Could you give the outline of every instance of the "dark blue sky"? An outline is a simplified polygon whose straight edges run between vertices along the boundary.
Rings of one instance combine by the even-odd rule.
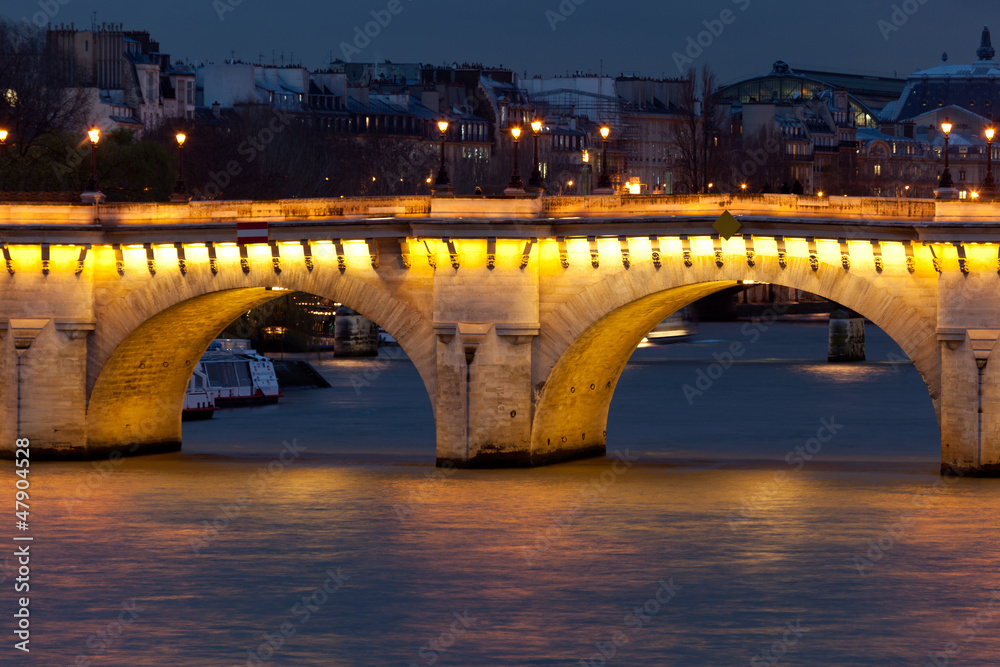
[[[171,0],[164,2],[62,0],[6,0],[0,12],[11,19],[29,18],[47,6],[59,8],[52,22],[75,22],[78,27],[90,27],[94,10],[99,22],[122,22],[127,29],[148,29],[166,52],[183,59],[221,61],[234,55],[244,60],[292,57],[313,69],[344,53],[342,43],[365,46],[352,60],[436,63],[475,62],[513,67],[522,73],[549,75],[578,70],[608,72],[658,76],[679,74],[673,53],[681,53],[708,28],[700,41],[707,45],[694,64],[710,63],[722,82],[769,71],[772,62],[781,58],[792,64],[905,74],[936,65],[946,50],[954,63],[974,61],[982,26],[993,22],[1000,29],[1000,6],[989,0],[905,0],[845,0],[841,2],[783,2],[776,0],[712,0],[708,2],[684,2],[584,0],[290,0]],[[356,29],[373,20],[372,10],[390,18],[368,45],[355,41]]]

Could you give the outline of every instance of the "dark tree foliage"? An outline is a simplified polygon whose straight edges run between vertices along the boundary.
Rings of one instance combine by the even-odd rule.
[[[3,188],[10,190],[50,190],[65,187],[63,180],[54,173],[53,165],[78,162],[69,155],[76,148],[59,133],[73,130],[82,144],[90,110],[88,92],[83,89],[66,87],[66,82],[47,50],[44,31],[0,18],[0,127],[8,131],[3,163]]]

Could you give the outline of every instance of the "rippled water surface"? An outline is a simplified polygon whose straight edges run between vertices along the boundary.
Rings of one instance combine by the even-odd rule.
[[[608,428],[609,457],[528,470],[448,471],[434,468],[434,431],[430,403],[416,372],[404,356],[371,361],[323,360],[316,363],[335,388],[289,391],[280,406],[218,412],[211,422],[185,424],[183,453],[128,459],[104,475],[87,463],[36,464],[33,478],[32,663],[43,665],[765,665],[923,665],[928,664],[997,665],[1000,619],[989,606],[1000,575],[996,522],[1000,480],[941,480],[934,410],[920,376],[885,335],[869,326],[868,363],[827,365],[825,325],[775,324],[752,343],[739,324],[704,324],[699,342],[637,350],[617,389]],[[746,353],[729,364],[716,359],[734,340],[746,343]],[[24,663],[5,641],[0,661]],[[1,575],[10,600],[11,558]]]

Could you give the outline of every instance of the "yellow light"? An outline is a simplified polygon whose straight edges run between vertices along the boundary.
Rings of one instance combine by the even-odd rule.
[[[372,176],[372,181],[374,182],[376,181],[376,177],[374,176]]]
[[[818,197],[821,198],[822,198],[824,193],[821,191],[820,190],[817,194]]]
[[[985,133],[988,140],[992,141],[995,135],[995,130],[991,127],[986,129]]]
[[[519,137],[521,133],[521,128],[516,126],[512,128],[511,127],[511,132],[514,139],[517,140]]]
[[[943,132],[947,135],[949,134],[953,127],[953,124],[946,118],[945,122],[941,126]]]
[[[745,191],[747,189],[747,185],[746,183],[742,183],[741,185],[741,189]]]
[[[432,178],[430,177],[429,176],[426,180],[426,181],[428,184],[432,182]]]
[[[910,188],[910,186],[908,185],[904,187],[904,190],[909,190]]]
[[[542,125],[541,121],[536,120],[531,123],[531,125],[532,131],[536,134],[537,134],[541,131]]]
[[[611,129],[607,126],[602,126],[600,129],[600,133],[602,137],[602,138],[606,140],[609,137]]]
[[[630,194],[636,195],[641,194],[641,183],[637,182],[635,183],[628,183],[627,186]]]
[[[5,130],[0,130],[0,143],[4,143],[9,133]]]
[[[568,188],[569,187],[572,187],[574,183],[574,181],[573,180],[569,180],[567,183]]]
[[[100,129],[94,128],[88,131],[88,135],[91,143],[96,144],[99,142],[100,136]]]
[[[582,161],[585,163],[589,163],[589,158],[590,158],[588,150],[584,150],[582,156]]]
[[[437,123],[439,129],[442,134],[446,133],[447,130],[449,126],[449,122],[445,120],[442,120]]]
[[[714,183],[708,183],[707,186],[710,190],[714,185]]]
[[[979,198],[980,194],[977,192],[973,191],[972,193],[971,191],[971,198],[975,199],[978,198]]]
[[[178,145],[183,146],[183,145],[186,140],[186,135],[183,133],[177,133],[176,136],[176,140],[178,144]]]

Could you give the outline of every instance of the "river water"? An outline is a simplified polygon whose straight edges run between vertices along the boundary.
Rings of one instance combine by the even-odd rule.
[[[14,651],[9,611],[0,663],[52,665],[942,665],[997,665],[1000,646],[1000,564],[996,525],[1000,480],[941,479],[937,432],[931,400],[918,373],[884,333],[868,325],[868,363],[827,365],[825,325],[783,322],[755,329],[738,324],[703,324],[698,342],[637,350],[617,389],[608,426],[609,457],[528,470],[463,471],[435,469],[431,405],[411,363],[390,351],[377,361],[323,360],[315,363],[335,388],[289,391],[280,405],[218,412],[211,422],[185,424],[183,452],[107,463],[36,463],[32,470],[32,660]],[[2,605],[13,611],[11,557],[4,559]],[[738,340],[746,351],[730,363],[724,354]]]

